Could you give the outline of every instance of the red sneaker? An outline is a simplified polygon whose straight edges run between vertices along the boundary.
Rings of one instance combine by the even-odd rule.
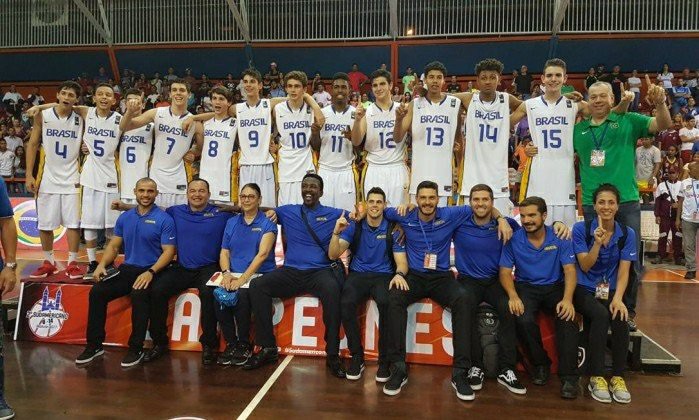
[[[41,266],[38,267],[35,271],[30,274],[30,278],[45,278],[50,275],[56,274],[59,271],[56,266],[47,260],[44,260]]]
[[[69,263],[65,271],[66,275],[71,279],[82,279],[85,274],[85,270],[76,262],[78,261],[74,261],[70,263]]]

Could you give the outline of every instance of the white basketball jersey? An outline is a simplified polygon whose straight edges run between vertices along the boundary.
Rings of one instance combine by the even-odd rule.
[[[42,111],[42,131],[43,163],[39,169],[39,192],[57,194],[70,194],[78,192],[80,178],[78,160],[81,146],[84,122],[81,116],[73,112],[66,118],[60,118],[53,107]]]
[[[115,152],[119,145],[120,130],[119,123],[122,116],[118,113],[112,112],[105,118],[98,116],[96,107],[90,107],[87,112],[87,118],[83,140],[89,151],[82,168],[80,180],[81,185],[99,191],[115,193],[119,191],[117,166]]]
[[[525,101],[529,125],[533,143],[538,149],[538,155],[532,158],[526,185],[526,196],[538,196],[544,198],[549,205],[576,205],[574,161],[573,133],[578,107],[576,103],[564,97],[559,98],[556,103],[547,103],[541,96]]]
[[[470,195],[471,188],[477,184],[485,184],[491,187],[495,198],[509,197],[508,155],[510,131],[509,97],[506,93],[496,92],[496,96],[493,102],[482,102],[479,93],[474,93],[468,109],[465,125],[466,129],[465,139],[464,162],[460,195]]]
[[[274,160],[269,151],[271,136],[271,128],[272,124],[270,99],[261,99],[256,106],[251,107],[246,103],[235,104],[237,119],[240,155],[239,162],[240,165],[259,165],[272,164]]]
[[[366,123],[366,137],[364,147],[367,153],[366,159],[370,164],[390,165],[404,162],[406,149],[406,141],[396,143],[393,138],[393,133],[395,122],[395,116],[396,108],[401,105],[396,102],[392,102],[388,110],[381,109],[376,103],[372,103],[368,108],[365,115]]]
[[[144,126],[125,132],[121,137],[119,152],[120,184],[121,197],[125,199],[135,199],[134,189],[138,180],[148,176],[148,167],[153,147],[153,143],[154,123],[149,123]]]
[[[203,123],[204,133],[204,142],[200,166],[199,177],[205,180],[209,183],[212,200],[223,201],[231,201],[232,188],[231,163],[237,130],[237,120],[229,117],[222,120],[217,120],[213,118]]]
[[[454,140],[458,126],[458,117],[461,105],[461,101],[457,98],[446,94],[442,101],[434,104],[424,97],[413,99],[412,137],[412,165],[410,193],[415,194],[419,183],[426,180],[437,182],[439,189],[438,196],[452,196],[452,182],[453,148]]]
[[[343,135],[343,131],[349,130],[353,127],[355,116],[355,108],[349,105],[344,112],[335,112],[332,105],[322,109],[325,119],[325,123],[320,131],[321,145],[319,156],[319,166],[325,169],[337,171],[346,170],[351,168],[355,157],[351,140],[347,138]]]
[[[155,129],[155,144],[150,169],[150,176],[156,183],[160,193],[185,194],[188,180],[183,156],[190,150],[196,126],[191,126],[189,132],[183,132],[182,122],[192,114],[188,112],[180,116],[173,115],[170,107],[157,108],[154,121]]]
[[[300,182],[308,172],[315,172],[310,144],[311,128],[314,118],[311,108],[304,102],[300,110],[293,110],[288,101],[277,104],[274,111],[277,130],[280,135],[280,148],[278,152],[278,166],[279,182]]]

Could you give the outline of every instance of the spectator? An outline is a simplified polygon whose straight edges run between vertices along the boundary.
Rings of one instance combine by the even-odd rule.
[[[236,89],[239,93],[242,101],[246,101],[247,97],[247,93],[245,91],[243,78],[242,77],[236,87]]]
[[[447,87],[447,91],[450,93],[456,93],[461,92],[461,87],[459,83],[458,84],[457,79],[455,75],[451,75],[451,82]]]
[[[660,150],[652,144],[652,138],[648,136],[641,139],[642,145],[636,148],[635,162],[636,168],[636,179],[639,190],[644,190],[655,186],[656,178],[660,170],[662,160]]]
[[[322,80],[320,72],[316,71],[313,79],[311,85],[311,90],[312,92],[316,92],[318,83],[319,84],[322,84]]]
[[[687,115],[692,116],[695,120],[695,126],[699,128],[699,106],[697,106],[695,98],[692,97],[688,99],[687,114]]]
[[[403,96],[400,91],[400,89],[398,86],[394,86],[393,88],[392,95],[392,100],[395,102],[400,102],[403,100]]]
[[[115,82],[111,79],[109,79],[107,83],[107,84],[111,85],[115,95],[115,99],[117,99],[117,100],[121,98],[121,92],[122,94],[121,87],[120,88],[119,84],[113,83]]]
[[[153,91],[156,95],[162,92],[163,81],[159,72],[155,72],[153,77],[150,81],[150,83],[153,88],[152,93]]]
[[[4,139],[6,143],[6,148],[10,151],[14,153],[17,147],[23,144],[22,138],[16,135],[16,130],[14,126],[7,129],[7,135]]]
[[[22,111],[20,115],[20,121],[23,128],[23,129],[27,130],[31,127],[32,123],[32,121],[27,112],[30,107],[30,104],[25,102],[22,107]]]
[[[90,107],[94,106],[94,89],[92,85],[88,85],[86,90],[84,91],[83,95],[82,104],[86,106]]]
[[[231,92],[232,92],[236,89],[236,84],[231,73],[229,73],[226,78],[223,82],[224,87],[225,87]]]
[[[167,75],[164,76],[164,80],[171,83],[173,81],[179,78],[180,77],[175,74],[174,68],[170,67],[169,67],[167,71]]]
[[[278,97],[282,97],[286,96],[285,90],[284,90],[282,86],[280,86],[278,82],[274,81],[271,84],[271,91],[270,93],[272,98]]]
[[[673,257],[676,265],[683,265],[682,256],[682,235],[675,223],[677,218],[678,204],[678,199],[680,184],[678,177],[679,171],[672,168],[659,184],[655,193],[654,208],[654,213],[656,222],[659,226],[658,251],[658,255],[652,264],[660,264],[667,260],[667,240],[669,235],[672,234]]]
[[[526,65],[522,65],[520,70],[520,74],[516,77],[515,82],[517,86],[517,92],[522,96],[523,100],[529,99],[531,97],[532,87],[532,82],[533,80],[531,74],[528,73],[528,69]]]
[[[314,99],[320,107],[324,107],[331,103],[332,98],[330,94],[326,91],[325,91],[323,83],[318,83],[316,86],[316,92],[312,95]]]
[[[269,66],[269,71],[264,76],[269,78],[270,82],[276,82],[278,86],[279,85],[283,85],[283,77],[284,77],[283,73],[279,70],[277,65],[276,62],[271,62]]]
[[[12,127],[15,131],[15,135],[21,139],[26,135],[26,131],[22,125],[20,119],[12,117]]]
[[[188,95],[187,104],[187,108],[189,112],[196,113],[197,102],[198,100],[196,95],[194,91],[190,91]]]
[[[672,89],[672,94],[673,98],[672,105],[672,113],[675,114],[679,113],[681,108],[688,106],[688,100],[691,96],[690,90],[685,84],[683,78],[680,77],[676,79],[675,85]]]
[[[661,133],[656,134],[656,145],[660,148],[662,153],[665,153],[669,147],[674,145],[678,150],[682,150],[681,149],[682,142],[679,136],[679,132],[683,127],[683,118],[679,115],[673,115],[673,125],[669,128],[660,132]]]
[[[384,63],[381,64],[379,69],[381,70],[385,70],[388,71],[387,65]]]
[[[350,97],[350,99],[349,104],[354,107],[356,108],[358,106],[360,97],[358,94],[354,93],[352,93]],[[408,103],[410,100],[411,99],[407,99]],[[404,94],[407,96],[408,94],[409,93]]]
[[[24,100],[22,95],[16,91],[16,87],[13,83],[10,87],[9,91],[4,94],[2,101],[5,105],[8,112],[13,115],[20,116],[22,104]]]
[[[39,87],[34,87],[31,94],[27,97],[27,101],[26,102],[32,106],[36,106],[41,105],[45,103],[45,100],[41,94],[40,95]]]
[[[87,90],[88,86],[94,86],[94,84],[93,80],[89,78],[86,72],[84,72],[79,76],[78,77],[77,82],[79,83],[84,93]]]
[[[689,162],[692,155],[693,146],[695,142],[699,140],[699,129],[696,128],[695,124],[695,120],[690,116],[684,117],[684,127],[679,130],[679,136],[682,143],[681,150],[682,150],[681,155],[683,161]]]
[[[168,98],[166,94],[161,94],[160,96],[159,94],[158,102],[156,102],[155,106],[156,108],[163,107],[169,107],[170,105]]]
[[[601,80],[610,83],[612,87],[614,98],[614,105],[616,105],[621,101],[622,93],[625,89],[625,84],[627,80],[626,76],[621,73],[621,69],[619,65],[614,65],[612,72],[599,78]]]
[[[210,80],[206,74],[202,74],[201,78],[201,82],[197,83],[195,79],[197,86],[196,90],[192,87],[192,90],[195,91],[198,98],[202,98],[209,95],[209,92],[213,87]]]
[[[473,82],[472,81],[468,81],[467,85],[467,89],[466,92],[476,93],[479,92],[478,89],[473,86]]]
[[[416,75],[411,67],[407,67],[406,72],[402,79],[403,89],[403,93],[409,92],[412,97],[413,83],[414,83],[416,79]]]
[[[25,150],[24,146],[19,145],[15,150],[14,169],[14,178],[18,180],[14,184],[14,191],[20,193],[26,193],[26,190],[24,180],[26,176],[26,159]]]
[[[684,164],[682,160],[679,156],[679,148],[675,145],[670,145],[667,150],[667,152],[663,158],[662,158],[659,176],[658,175],[658,180],[668,179],[667,178],[668,173],[673,170],[677,172],[678,176],[681,174]]]
[[[699,152],[695,152],[692,156],[692,160],[688,162],[683,162],[684,164],[681,175],[680,176],[680,180],[688,179],[689,175],[689,166],[690,164],[695,162],[699,163]]]
[[[109,79],[109,75],[107,73],[105,68],[103,67],[99,67],[98,72],[94,79],[94,84],[96,85],[102,83],[108,83]]]
[[[368,81],[368,77],[360,71],[357,63],[352,64],[352,70],[348,74],[351,90],[354,92],[361,92],[363,85]]]
[[[596,71],[594,67],[590,67],[587,75],[584,82],[585,88],[585,99],[589,98],[588,97],[588,93],[589,87],[593,84],[598,81],[598,79]]]
[[[372,102],[369,98],[367,93],[362,93],[361,98],[361,102],[364,108],[367,109],[371,106]]]
[[[120,76],[121,88],[125,91],[129,89],[133,86],[134,78],[134,73],[130,70],[125,68]]]
[[[632,77],[628,78],[629,90],[634,93],[635,96],[630,108],[630,111],[634,112],[638,112],[639,108],[640,98],[641,93],[640,90],[641,84],[641,79],[638,77],[637,70],[634,69],[632,72]]]
[[[596,68],[595,75],[596,76],[598,80],[603,76],[607,73],[606,72],[605,65],[601,63],[599,64],[598,64]]]
[[[157,102],[158,102],[160,95],[157,91],[152,91],[145,99],[146,105],[145,103],[145,108],[147,109],[151,109],[155,107]]]
[[[265,76],[263,80],[262,87],[262,97],[265,98],[271,97],[271,89],[272,89],[271,85],[271,81],[269,77]]]
[[[672,92],[673,84],[672,79],[673,81],[674,76],[672,72],[670,72],[668,63],[664,63],[661,72],[657,74],[657,80],[662,82],[662,86],[667,92],[669,98],[672,98]]]
[[[15,156],[13,152],[7,149],[7,144],[4,139],[0,139],[0,174],[8,185],[8,193],[11,179],[13,177],[14,163]]]

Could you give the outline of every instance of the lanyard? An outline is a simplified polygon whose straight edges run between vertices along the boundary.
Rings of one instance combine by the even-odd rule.
[[[601,136],[598,141],[598,139],[591,125],[590,128],[590,132],[592,136],[595,147],[595,150],[601,150],[602,144],[604,140],[609,126],[608,121],[603,122],[604,128],[601,135]]]
[[[418,215],[418,220],[423,236],[426,245],[428,249],[428,252],[431,253],[432,251],[432,242],[427,240],[427,237],[421,221]],[[431,232],[435,231],[434,230],[434,219],[432,219],[432,228]],[[436,219],[436,214],[435,217]]]

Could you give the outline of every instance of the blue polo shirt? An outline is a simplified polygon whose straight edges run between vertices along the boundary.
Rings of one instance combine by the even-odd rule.
[[[278,221],[282,226],[287,245],[284,266],[302,270],[329,268],[331,262],[327,255],[329,244],[336,221],[342,214],[344,210],[325,206],[319,204],[314,208],[294,204],[281,206],[276,209]],[[309,233],[301,217],[302,208],[306,215],[309,224],[323,245],[324,249],[320,247]]]
[[[399,222],[405,232],[407,256],[410,270],[421,272],[444,272],[450,270],[450,251],[451,239],[455,230],[466,220],[472,216],[472,209],[468,206],[460,206],[456,207],[437,207],[434,220],[427,222],[422,222],[419,218],[419,210],[415,209],[402,218],[394,208],[386,209],[384,213],[386,220]],[[424,261],[426,253],[433,253],[437,254],[436,270],[431,270],[424,268]]]
[[[388,234],[389,222],[384,218],[378,227],[374,228],[369,226],[365,220],[361,222],[362,233],[358,244],[356,244],[356,251],[351,260],[350,266],[350,270],[356,272],[387,273],[391,274],[394,272],[392,264],[388,257],[386,247],[386,235]],[[350,222],[349,227],[340,235],[340,239],[352,244],[356,228],[356,222]],[[405,252],[405,247],[397,243],[398,233],[393,234],[393,242],[392,249],[394,253]]]
[[[601,246],[597,261],[587,273],[583,272],[580,267],[576,265],[577,277],[578,285],[582,286],[589,291],[594,292],[597,284],[605,278],[609,281],[610,290],[616,290],[619,264],[620,260],[631,261],[637,261],[636,234],[632,228],[627,227],[627,237],[623,248],[620,254],[617,244],[623,233],[622,228],[619,223],[615,222],[615,230],[607,246]],[[588,253],[592,246],[592,242],[588,247],[586,236],[585,222],[577,222],[573,227],[573,248],[576,255],[582,253]],[[597,218],[593,219],[590,232],[592,233],[598,226]]]
[[[13,209],[7,192],[7,188],[4,180],[0,177],[0,218],[14,217]],[[1,255],[0,258],[0,269],[4,268],[4,262]]]
[[[137,211],[137,207],[124,212],[118,217],[114,229],[114,235],[123,238],[123,244],[125,252],[125,264],[143,268],[151,267],[162,254],[162,245],[176,245],[176,238],[175,227],[172,217],[155,205],[142,217]]]
[[[500,256],[503,246],[502,241],[498,239],[498,222],[493,220],[481,226],[475,223],[473,216],[463,222],[456,231],[453,238],[455,250],[455,265],[459,274],[478,279],[488,279],[498,276]],[[515,233],[521,228],[513,218],[505,218]]]
[[[228,220],[223,235],[221,246],[222,248],[230,251],[230,270],[235,273],[243,273],[249,266],[259,251],[259,247],[263,236],[268,233],[272,233],[276,236],[277,232],[277,228],[276,224],[269,220],[263,212],[259,212],[250,224],[246,223],[243,214],[237,215]],[[257,272],[262,273],[266,273],[274,270],[276,266],[274,246]]]
[[[523,229],[518,230],[503,248],[500,260],[500,267],[515,268],[515,277],[517,281],[539,286],[550,285],[563,281],[562,265],[575,264],[576,261],[571,241],[558,238],[551,227],[545,225],[545,240],[540,248],[534,247],[528,239],[527,232]]]
[[[221,211],[217,206],[209,205],[202,211],[193,211],[188,203],[169,207],[166,211],[174,220],[176,236],[182,240],[182,246],[178,247],[177,256],[179,264],[188,269],[196,269],[219,262],[220,246],[226,224],[233,214]]]

